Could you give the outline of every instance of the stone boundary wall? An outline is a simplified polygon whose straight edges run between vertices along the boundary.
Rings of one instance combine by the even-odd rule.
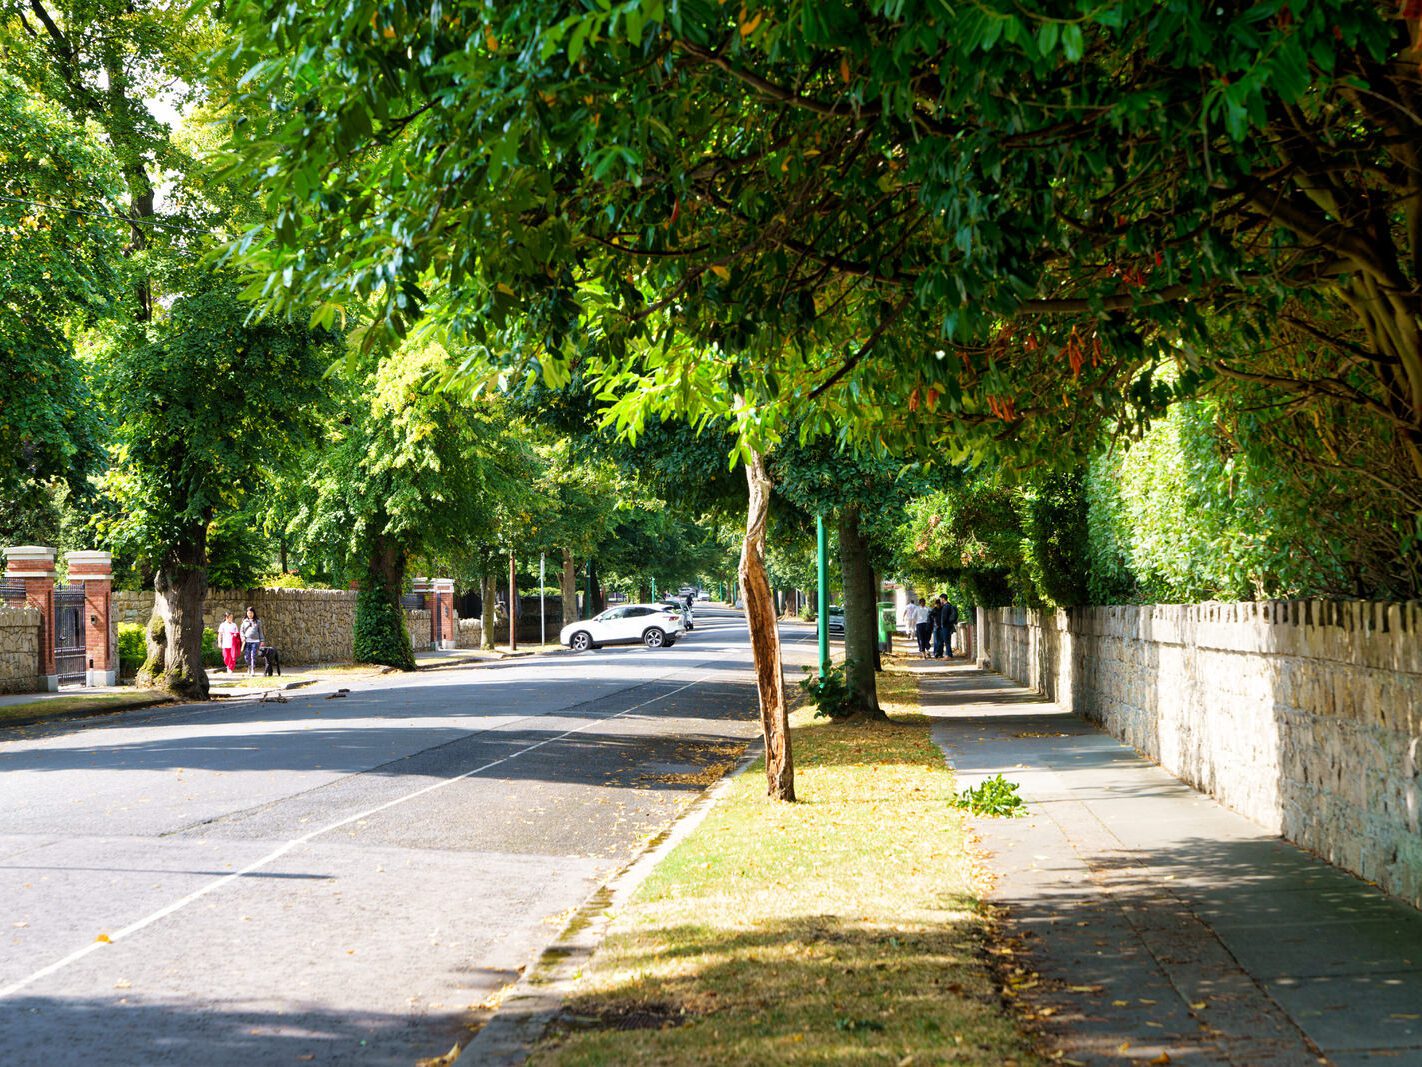
[[[283,589],[253,589],[249,590],[209,590],[204,603],[204,625],[216,631],[225,611],[231,611],[239,624],[247,605],[254,606],[262,623],[266,640],[281,652],[283,665],[351,663],[356,592],[342,590]],[[150,591],[116,591],[111,595],[116,622],[146,624],[153,614],[154,594]]]
[[[482,633],[482,620],[478,618],[461,618],[456,615],[456,647],[462,649],[477,649],[481,647]]]
[[[418,652],[430,651],[433,647],[431,611],[423,609],[404,609],[406,628],[411,640],[412,650]]]
[[[1092,719],[1178,777],[1256,822],[1422,908],[1422,603],[1298,601],[1188,605],[1111,606],[1052,612],[980,608],[981,662]]]
[[[41,691],[45,688],[38,673],[40,650],[41,610],[34,608],[11,608],[0,605],[0,693],[25,693]]]
[[[347,664],[353,660],[353,632],[357,592],[345,590],[289,589],[257,589],[241,591],[209,591],[204,604],[204,625],[216,630],[225,611],[231,610],[239,623],[246,606],[254,606],[263,624],[267,641],[281,650],[283,665]],[[154,594],[150,591],[116,591],[112,594],[115,622],[146,624],[153,613]],[[403,613],[415,652],[432,648],[430,614],[428,610],[407,610]]]

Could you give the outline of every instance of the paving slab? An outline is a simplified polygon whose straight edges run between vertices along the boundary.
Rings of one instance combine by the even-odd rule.
[[[1085,720],[996,675],[968,666],[911,666],[918,672],[925,712],[934,719],[933,736],[957,771],[960,789],[999,774],[1017,783],[1028,806],[1025,818],[973,820],[995,883],[990,897],[1002,912],[1005,929],[1041,977],[1029,996],[1043,1015],[1044,1036],[1068,1058],[1084,1064],[1158,1063],[1243,1066],[1422,1064],[1422,913],[1281,839],[1189,787]]]

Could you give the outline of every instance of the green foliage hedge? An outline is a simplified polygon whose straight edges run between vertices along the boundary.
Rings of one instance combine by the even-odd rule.
[[[127,677],[135,675],[146,657],[145,626],[133,623],[119,623],[117,628],[118,632],[118,651],[120,675]]]
[[[117,627],[119,666],[121,676],[130,677],[136,674],[146,657],[145,625],[131,623],[119,623]],[[204,667],[218,667],[223,665],[221,653],[217,645],[217,635],[213,629],[204,627],[202,639],[202,659]]]
[[[1304,466],[1306,493],[1278,456],[1245,447],[1240,413],[1229,408],[1227,396],[1181,401],[1134,439],[1120,439],[1073,472],[1036,473],[1014,484],[998,474],[961,473],[944,488],[913,500],[899,533],[898,570],[924,586],[956,585],[964,608],[975,604],[1059,607],[1082,604],[1171,603],[1328,595],[1406,595],[1412,586],[1387,574],[1387,539],[1368,540],[1376,514],[1354,498],[1367,498],[1366,485],[1333,481]]]
[[[380,588],[371,582],[358,593],[353,638],[353,654],[356,662],[386,665],[405,670],[414,670],[416,666],[413,652],[402,609]]]

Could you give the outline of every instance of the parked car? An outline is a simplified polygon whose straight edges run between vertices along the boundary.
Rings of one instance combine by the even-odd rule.
[[[827,632],[843,634],[845,630],[845,622],[844,609],[842,605],[832,605],[828,608],[827,621]]]
[[[663,604],[627,604],[609,608],[590,620],[575,622],[563,627],[560,633],[560,642],[575,651],[583,651],[606,644],[625,644],[642,643],[651,648],[671,647],[683,632],[683,621],[680,613]]]

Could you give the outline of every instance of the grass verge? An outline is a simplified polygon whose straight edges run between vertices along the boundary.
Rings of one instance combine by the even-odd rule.
[[[611,928],[562,1015],[528,1061],[538,1067],[629,1064],[993,1064],[1037,1064],[1029,1042],[1004,1008],[983,955],[989,923],[978,899],[964,820],[948,803],[954,781],[917,710],[916,686],[910,674],[881,675],[881,698],[895,721],[830,723],[801,710],[792,720],[798,804],[780,806],[765,800],[759,764],[737,779],[704,823],[661,863]]]
[[[173,702],[174,697],[149,691],[130,694],[97,694],[50,697],[16,704],[0,705],[0,726],[16,726],[33,724],[50,719],[88,714],[104,714],[159,705]]]

